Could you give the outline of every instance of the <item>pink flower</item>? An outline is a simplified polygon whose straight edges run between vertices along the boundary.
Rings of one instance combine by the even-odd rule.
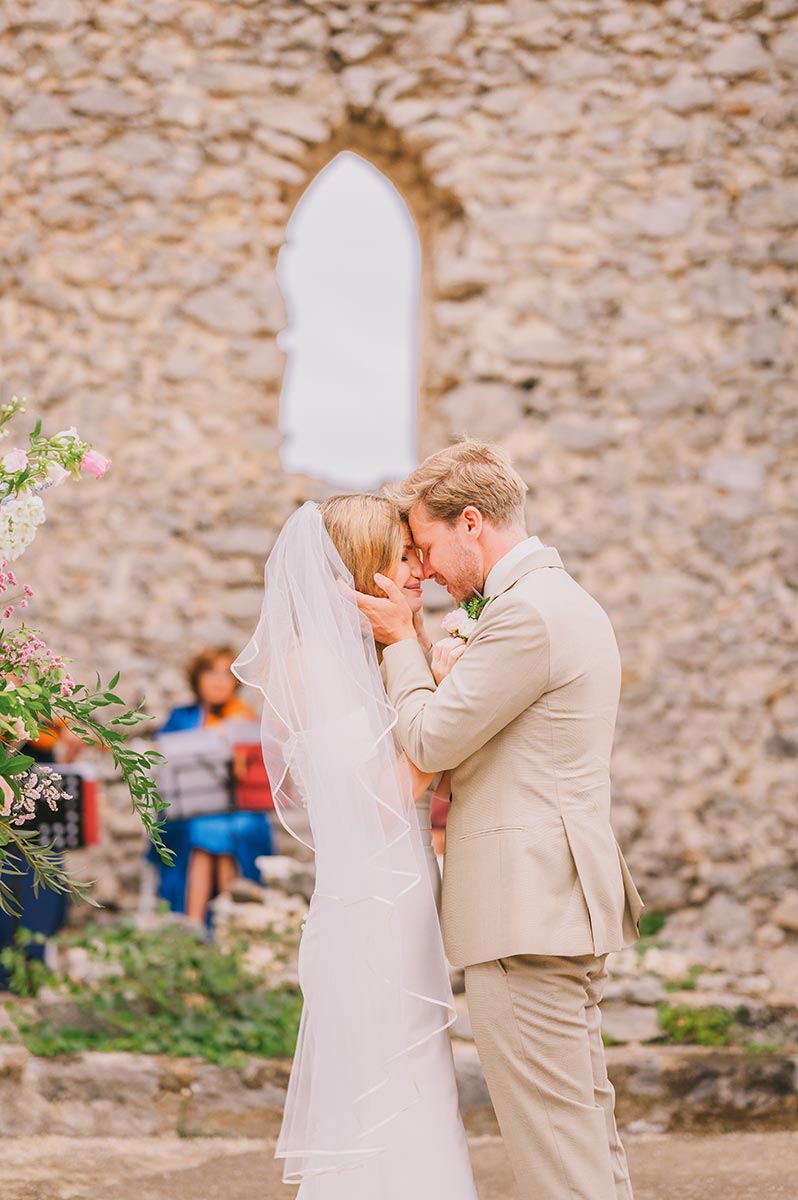
[[[9,474],[17,473],[25,469],[28,464],[28,457],[24,450],[15,447],[2,458],[2,465],[4,470]]]
[[[461,607],[446,614],[442,622],[442,628],[452,636],[467,640],[477,627],[476,619],[469,617],[468,613]]]
[[[447,633],[455,634],[459,628],[461,612],[461,609],[455,609],[445,615],[442,621],[442,627]]]
[[[81,469],[85,470],[98,479],[104,476],[112,462],[97,451],[92,449],[86,452],[83,457],[80,464]]]

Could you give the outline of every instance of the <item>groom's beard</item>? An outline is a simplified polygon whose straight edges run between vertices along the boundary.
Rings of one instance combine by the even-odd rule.
[[[443,582],[456,603],[469,599],[476,594],[480,594],[483,583],[482,561],[478,552],[474,551],[463,551],[455,568],[444,577],[440,576],[438,580]]]

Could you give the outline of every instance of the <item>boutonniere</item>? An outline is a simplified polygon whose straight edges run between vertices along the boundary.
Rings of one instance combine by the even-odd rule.
[[[489,601],[490,597],[480,597],[476,596],[467,601],[462,601],[459,607],[446,615],[443,620],[442,625],[443,629],[452,636],[460,638],[466,642],[476,629],[480,614]]]

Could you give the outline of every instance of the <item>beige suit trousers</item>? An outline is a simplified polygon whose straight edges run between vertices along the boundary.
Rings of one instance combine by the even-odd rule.
[[[614,1113],[614,1090],[607,1076],[598,1005],[606,976],[604,956],[563,957],[523,955],[466,966],[465,972],[466,994],[475,1041],[510,1161],[516,1176],[520,1200],[634,1200],[625,1155],[618,1133]]]

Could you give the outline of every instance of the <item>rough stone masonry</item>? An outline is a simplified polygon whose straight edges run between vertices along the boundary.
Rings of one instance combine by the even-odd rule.
[[[611,613],[626,669],[614,767],[616,829],[650,907],[670,912],[668,936],[700,958],[798,985],[798,707],[794,640],[798,536],[788,470],[795,467],[798,222],[798,37],[796,0],[507,0],[503,3],[297,0],[5,0],[0,17],[0,314],[3,400],[24,393],[53,430],[72,423],[116,461],[107,481],[61,489],[25,566],[37,593],[33,615],[84,677],[122,667],[127,695],[141,689],[156,715],[182,694],[182,664],[199,643],[222,640],[242,645],[259,609],[262,564],[279,527],[300,500],[318,494],[324,482],[285,475],[280,466],[279,400],[283,365],[274,337],[287,321],[274,270],[288,220],[305,187],[339,149],[359,151],[399,187],[419,227],[424,263],[419,425],[421,455],[463,431],[507,444],[530,485],[529,523]]]

